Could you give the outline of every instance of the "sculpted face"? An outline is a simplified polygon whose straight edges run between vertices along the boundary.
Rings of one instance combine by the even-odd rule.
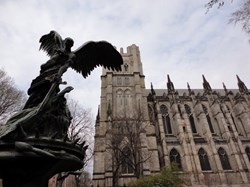
[[[71,48],[74,44],[74,43],[73,39],[72,39],[68,37],[69,38],[65,38],[65,40],[64,40],[66,48],[69,48],[67,47]]]

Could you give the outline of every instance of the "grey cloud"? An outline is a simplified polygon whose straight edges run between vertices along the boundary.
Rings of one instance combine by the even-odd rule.
[[[250,65],[249,61],[250,57],[248,39],[239,27],[227,24],[228,17],[233,9],[229,5],[220,10],[215,9],[205,15],[204,1],[191,0],[187,1],[179,0],[160,0],[156,3],[141,1],[121,1],[113,0],[103,1],[95,0],[57,1],[39,0],[35,1],[31,0],[15,1],[0,1],[0,48],[1,64],[14,79],[17,85],[25,90],[29,87],[30,82],[39,72],[39,66],[49,58],[44,53],[38,51],[39,45],[39,38],[51,30],[57,30],[64,37],[72,37],[75,41],[74,50],[88,40],[107,40],[118,48],[124,48],[134,43],[140,47],[142,61],[146,78],[146,87],[150,87],[150,81],[158,88],[166,88],[166,75],[170,74],[176,88],[186,88],[186,82],[189,82],[192,88],[202,88],[202,73],[214,88],[222,88],[222,81],[230,88],[237,88],[236,73],[250,87],[249,73]],[[100,69],[96,69],[85,81],[80,75],[70,72],[63,78],[71,85],[76,88],[69,95],[78,100],[85,106],[92,107],[94,114],[100,101]]]

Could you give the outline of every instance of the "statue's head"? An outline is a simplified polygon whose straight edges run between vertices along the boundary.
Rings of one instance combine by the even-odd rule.
[[[68,37],[67,38],[66,37],[64,41],[66,48],[71,48],[74,44],[74,42],[72,38]]]

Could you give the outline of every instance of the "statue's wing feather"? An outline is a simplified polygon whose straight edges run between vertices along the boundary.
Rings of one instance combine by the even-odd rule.
[[[88,75],[90,75],[91,71],[98,66],[102,66],[106,68],[118,71],[121,71],[121,66],[123,62],[122,58],[119,52],[109,43],[105,41],[93,42],[95,41],[91,41],[84,44],[75,51],[74,52],[76,56],[76,58],[74,62],[71,66],[73,69],[82,74],[85,79]]]
[[[46,55],[52,56],[55,52],[55,50],[62,49],[64,48],[63,43],[62,37],[55,31],[51,31],[50,33],[42,36],[39,41],[41,43],[40,45],[40,49],[38,50],[42,50],[46,52],[48,54]]]

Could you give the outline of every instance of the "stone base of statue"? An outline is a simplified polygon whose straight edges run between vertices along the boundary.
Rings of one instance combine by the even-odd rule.
[[[72,87],[67,87],[62,91],[58,93],[57,87],[60,82],[56,81],[52,85],[42,102],[36,106],[29,108],[24,108],[9,119],[6,124],[0,127],[0,177],[3,181],[3,187],[48,187],[48,181],[55,173],[78,170],[82,168],[87,146],[84,146],[84,142],[78,144],[78,140],[70,141],[67,135],[68,129],[72,118],[66,104],[65,94],[72,90]],[[34,100],[27,100],[32,104]]]
[[[50,139],[41,137],[37,138],[32,137],[27,139],[24,141],[17,141],[13,143],[0,142],[0,176],[3,180],[3,187],[48,187],[48,181],[51,177],[57,173],[65,171],[74,171],[82,168],[82,161],[84,157],[86,147],[81,147],[84,146],[68,141],[64,141],[61,139]]]

